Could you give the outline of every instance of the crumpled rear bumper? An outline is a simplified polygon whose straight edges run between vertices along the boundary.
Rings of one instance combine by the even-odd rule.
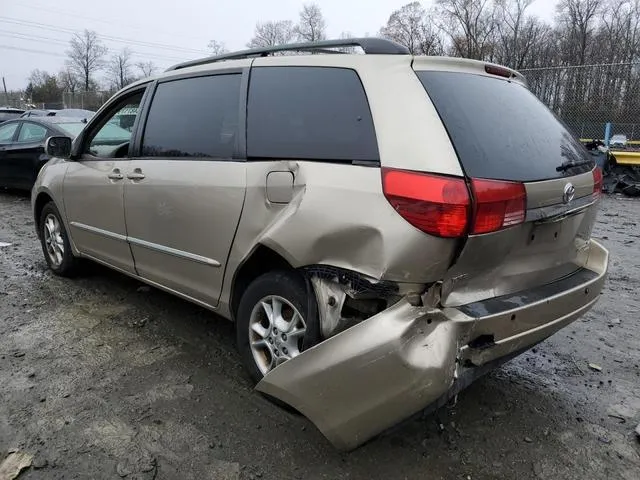
[[[596,301],[604,283],[608,261],[608,252],[593,240],[584,267],[571,276],[533,290],[460,307],[440,309],[412,306],[403,301],[289,360],[266,375],[256,388],[294,407],[312,421],[337,448],[347,450],[352,449],[402,420],[456,392],[469,383],[466,379],[478,377],[472,372],[507,359],[548,337],[589,310]]]

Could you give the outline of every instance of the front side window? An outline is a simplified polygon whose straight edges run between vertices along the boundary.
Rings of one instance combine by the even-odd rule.
[[[252,69],[249,92],[247,116],[247,156],[251,158],[289,159],[350,162],[377,162],[379,158],[377,143],[372,117],[366,95],[360,79],[354,70],[342,68],[312,67],[257,67]]]
[[[35,124],[28,122],[24,122],[20,130],[18,137],[18,143],[32,143],[44,141],[47,135],[47,129],[40,125]]]
[[[0,143],[8,143],[12,142],[15,132],[19,124],[18,123],[8,124],[9,125],[0,126]]]
[[[159,84],[152,100],[142,139],[142,156],[149,157],[193,158],[204,157],[230,159],[233,155],[238,129],[240,85],[241,74],[223,74],[214,76],[198,77],[175,80]]]
[[[97,157],[114,158],[118,158],[126,156],[131,139],[133,130],[133,122],[137,116],[142,99],[143,90],[119,101],[100,122],[97,128],[93,128],[86,142],[85,152]],[[120,122],[122,115],[133,116],[131,123],[131,128],[123,127]]]

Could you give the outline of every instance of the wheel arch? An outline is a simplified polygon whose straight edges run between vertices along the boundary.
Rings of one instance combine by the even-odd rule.
[[[40,228],[39,228],[42,211],[45,205],[51,202],[55,203],[52,196],[46,191],[42,191],[37,194],[33,206],[33,210],[35,226],[36,232],[39,239],[41,236]]]
[[[235,273],[232,282],[229,306],[231,315],[231,319],[235,322],[242,295],[251,282],[260,276],[271,271],[278,270],[282,270],[295,271],[296,269],[282,256],[272,249],[263,244],[258,244],[242,262]]]

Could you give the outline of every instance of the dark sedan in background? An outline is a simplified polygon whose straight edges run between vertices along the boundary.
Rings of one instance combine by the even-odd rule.
[[[0,187],[31,190],[41,168],[49,159],[44,150],[46,138],[53,136],[66,136],[73,139],[80,133],[86,124],[85,118],[62,117],[57,116],[38,116],[21,118],[14,120],[10,120],[0,124]],[[110,124],[101,130],[101,137],[96,135],[96,140],[100,140],[106,145],[115,145],[128,141],[132,133],[114,124]]]
[[[66,118],[54,116],[45,116],[41,117],[32,117],[10,120],[0,124],[0,187],[31,190],[40,169],[49,159],[44,150],[44,145],[47,138],[51,136],[67,136],[73,138],[81,131],[85,123],[76,118]]]

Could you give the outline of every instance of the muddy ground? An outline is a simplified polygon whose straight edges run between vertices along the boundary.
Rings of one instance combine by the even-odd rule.
[[[611,251],[610,275],[601,299],[590,313],[529,352],[477,382],[460,395],[456,405],[406,423],[349,454],[337,453],[306,418],[278,409],[253,391],[234,348],[233,325],[202,309],[95,265],[80,279],[66,281],[48,273],[35,235],[28,196],[0,191],[0,242],[12,243],[0,249],[0,462],[12,449],[34,455],[31,466],[20,475],[25,479],[89,478],[188,479],[364,479],[375,478],[405,479],[640,479],[640,445],[634,432],[640,418],[640,201],[611,196],[604,201],[595,233]],[[589,362],[601,366],[602,371],[591,370]]]

